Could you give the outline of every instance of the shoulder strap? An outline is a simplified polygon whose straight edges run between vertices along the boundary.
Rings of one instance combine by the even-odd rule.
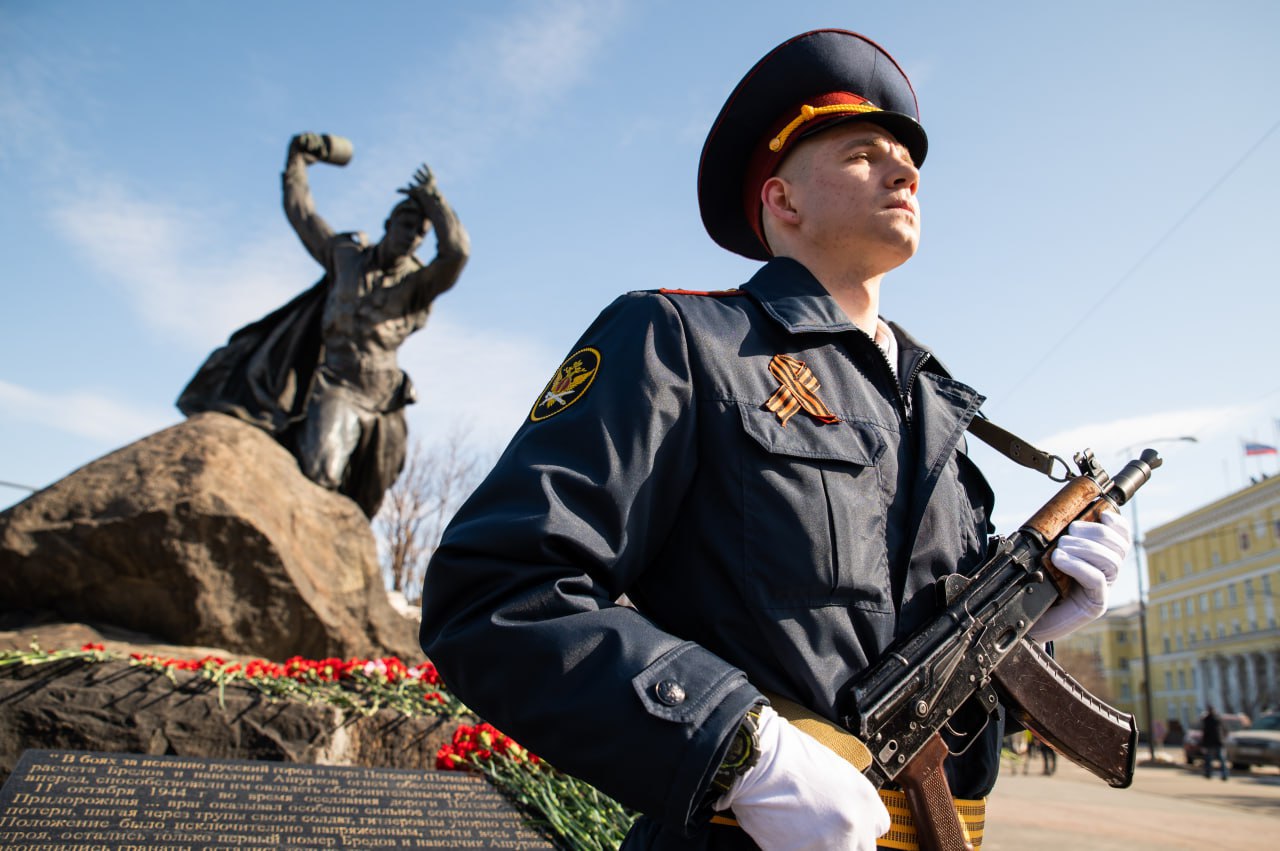
[[[967,427],[969,432],[1002,454],[1019,464],[1037,471],[1055,480],[1053,469],[1055,461],[1061,462],[1064,468],[1068,470],[1066,462],[1056,456],[1052,456],[984,418],[976,416]]]

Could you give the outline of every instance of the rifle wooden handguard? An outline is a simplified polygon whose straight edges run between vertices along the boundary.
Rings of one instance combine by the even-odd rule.
[[[1114,510],[1109,500],[1099,498],[1104,494],[1096,481],[1086,476],[1080,476],[1069,480],[1058,493],[1024,524],[1022,528],[1033,530],[1047,542],[1055,542],[1073,521],[1080,520],[1096,522],[1103,510]],[[1061,597],[1066,597],[1075,584],[1074,580],[1053,566],[1050,558],[1057,544],[1051,543],[1044,553],[1041,563]]]

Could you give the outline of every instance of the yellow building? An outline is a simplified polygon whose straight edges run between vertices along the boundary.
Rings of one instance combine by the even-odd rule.
[[[1145,533],[1149,598],[1147,617],[1154,717],[1192,726],[1207,703],[1220,711],[1243,712],[1255,717],[1263,708],[1280,706],[1280,640],[1276,596],[1280,591],[1280,477],[1270,477]]]

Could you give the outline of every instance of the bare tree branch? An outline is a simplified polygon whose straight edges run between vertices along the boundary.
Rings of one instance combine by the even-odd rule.
[[[385,582],[391,590],[401,592],[410,604],[419,601],[427,564],[453,515],[478,484],[487,466],[476,452],[467,445],[467,431],[458,426],[443,440],[426,450],[418,440],[412,441],[404,470],[385,496],[383,505],[373,524],[379,547],[379,554]]]

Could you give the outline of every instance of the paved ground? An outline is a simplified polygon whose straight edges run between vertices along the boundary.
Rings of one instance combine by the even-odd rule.
[[[1116,790],[1060,757],[1056,774],[1044,777],[1037,757],[1026,775],[1006,761],[999,781],[988,801],[988,819],[983,851],[1081,851],[1165,851],[1169,849],[1280,849],[1280,770],[1267,768],[1233,776],[1225,783],[1219,778],[1208,779],[1180,764],[1180,751],[1169,750],[1159,754],[1164,763],[1140,766],[1130,789]],[[1150,756],[1144,747],[1139,759]]]

